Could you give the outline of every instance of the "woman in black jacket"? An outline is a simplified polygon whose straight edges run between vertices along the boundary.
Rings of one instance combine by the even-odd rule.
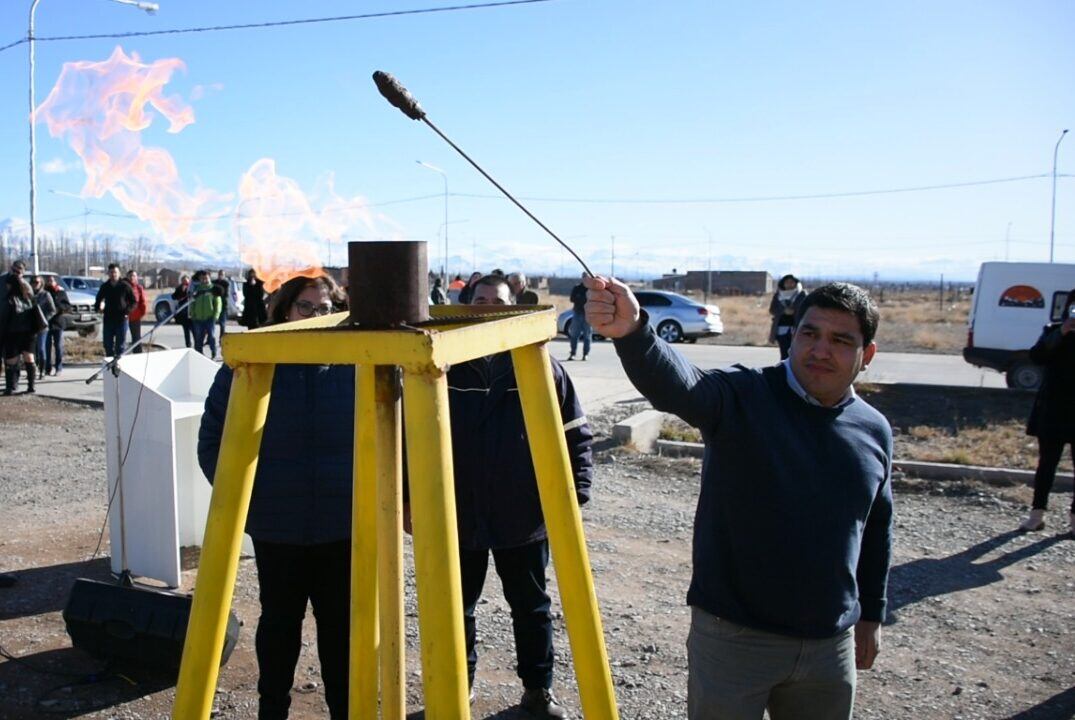
[[[1039,460],[1035,475],[1033,503],[1030,513],[1020,526],[1023,531],[1041,530],[1045,525],[1044,515],[1058,465],[1065,445],[1075,446],[1075,289],[1068,296],[1062,321],[1046,326],[1041,337],[1030,351],[1030,360],[1044,367],[1044,377],[1033,407],[1028,424],[1027,434],[1039,438]],[[1075,495],[1073,497],[1069,521],[1069,532],[1075,538]]]
[[[769,342],[778,344],[782,361],[788,358],[794,327],[794,320],[799,308],[807,296],[800,281],[793,274],[787,274],[780,279],[778,286],[771,300],[769,311],[771,318],[771,325],[769,337]]]
[[[312,605],[317,628],[317,645],[326,700],[332,720],[345,720],[348,716],[349,594],[355,387],[353,365],[281,365],[275,371],[246,525],[254,544],[261,610],[255,640],[258,665],[259,720],[287,719],[294,674],[301,650],[303,621],[308,603]],[[296,277],[284,283],[274,297],[271,313],[273,325],[346,309],[346,297],[330,277]],[[198,440],[198,460],[207,478],[214,480],[233,374],[226,364],[220,368],[207,397]]]
[[[184,308],[175,313],[174,321],[182,327],[184,335],[185,345],[188,348],[192,347],[192,325],[187,308]],[[188,300],[190,292],[190,277],[185,274],[181,276],[179,285],[175,288],[172,294],[172,298],[175,302],[177,307],[181,306]]]
[[[19,360],[22,359],[27,371],[27,392],[31,393],[35,392],[36,371],[34,359],[34,342],[37,329],[34,322],[34,315],[37,311],[32,290],[19,274],[10,273],[5,276],[7,286],[4,303],[0,310],[0,325],[3,329],[2,336],[2,351],[5,373],[5,387],[3,394],[9,396],[16,392],[19,375]]]
[[[257,277],[256,269],[250,268],[246,274],[246,279],[243,285],[244,306],[240,323],[248,329],[255,329],[265,324],[267,320],[267,311],[265,301],[264,282]]]

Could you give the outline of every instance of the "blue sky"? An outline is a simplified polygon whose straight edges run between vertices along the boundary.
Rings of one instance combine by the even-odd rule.
[[[419,98],[433,122],[519,197],[547,224],[574,244],[596,271],[609,272],[614,235],[617,274],[632,276],[711,266],[845,276],[973,278],[983,260],[1003,259],[1009,222],[1011,260],[1047,260],[1051,180],[1047,178],[943,190],[807,200],[704,202],[681,201],[838,193],[936,185],[1051,173],[1052,149],[1062,127],[1074,127],[1075,5],[1065,2],[736,3],[559,0],[525,6],[254,30],[37,43],[37,93],[43,101],[66,61],[107,59],[117,44],[147,61],[179,57],[187,66],[165,89],[191,103],[196,122],[174,135],[159,118],[143,134],[142,143],[169,151],[185,185],[235,193],[241,175],[261,158],[274,158],[277,171],[311,192],[330,173],[340,196],[368,198],[379,218],[347,228],[344,238],[426,239],[433,266],[441,265],[444,214],[442,177],[416,164],[420,159],[446,170],[449,184],[449,270],[501,267],[576,272],[562,251],[424,125],[409,120],[381,100],[369,77],[376,68],[394,73]],[[271,2],[164,0],[155,16],[105,0],[40,0],[37,36],[136,31],[362,13],[455,4],[435,0]],[[7,110],[0,118],[0,214],[16,232],[27,217],[27,47],[0,52],[0,95]],[[80,214],[82,201],[46,191],[78,192],[86,179],[77,155],[38,127],[39,220]],[[1075,263],[1075,178],[1060,178],[1057,195],[1056,260]],[[1,45],[24,35],[28,1],[0,6]],[[92,228],[124,235],[154,232],[145,221],[93,216]],[[1060,145],[1060,171],[1075,174],[1075,139]],[[122,206],[108,196],[87,201],[94,212],[123,213]],[[46,231],[81,231],[81,218],[43,224]],[[343,248],[325,244],[323,260],[342,261]]]

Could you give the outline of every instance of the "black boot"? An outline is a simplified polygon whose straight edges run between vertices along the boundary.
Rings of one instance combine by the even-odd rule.
[[[2,395],[11,396],[14,392],[16,381],[16,376],[17,366],[5,364],[4,366],[5,374],[5,388]]]
[[[35,387],[35,382],[37,378],[36,367],[35,363],[26,363],[27,385],[27,393],[32,394],[36,392]]]

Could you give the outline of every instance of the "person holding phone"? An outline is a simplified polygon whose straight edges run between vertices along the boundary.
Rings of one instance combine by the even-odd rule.
[[[1029,532],[1044,530],[1048,499],[1054,483],[1057,469],[1065,446],[1075,449],[1075,288],[1068,295],[1062,321],[1047,325],[1029,354],[1031,360],[1044,367],[1044,375],[1028,421],[1027,434],[1038,439],[1039,457],[1034,480],[1034,492],[1031,510],[1018,529]],[[1069,534],[1075,539],[1075,493],[1069,515]]]

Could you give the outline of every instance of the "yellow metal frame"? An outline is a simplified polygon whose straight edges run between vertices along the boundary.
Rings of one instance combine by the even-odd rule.
[[[224,336],[224,361],[235,370],[172,717],[176,720],[204,720],[210,716],[241,543],[276,364],[339,364],[355,366],[356,382],[350,645],[350,719],[401,720],[405,717],[401,486],[401,399],[405,407],[423,683],[427,719],[470,720],[467,681],[446,372],[449,365],[500,352],[511,351],[576,672],[584,718],[614,720],[618,717],[603,632],[546,344],[556,333],[555,312],[551,307],[527,308],[434,306],[433,321],[420,327],[378,331],[350,329],[345,313]]]

